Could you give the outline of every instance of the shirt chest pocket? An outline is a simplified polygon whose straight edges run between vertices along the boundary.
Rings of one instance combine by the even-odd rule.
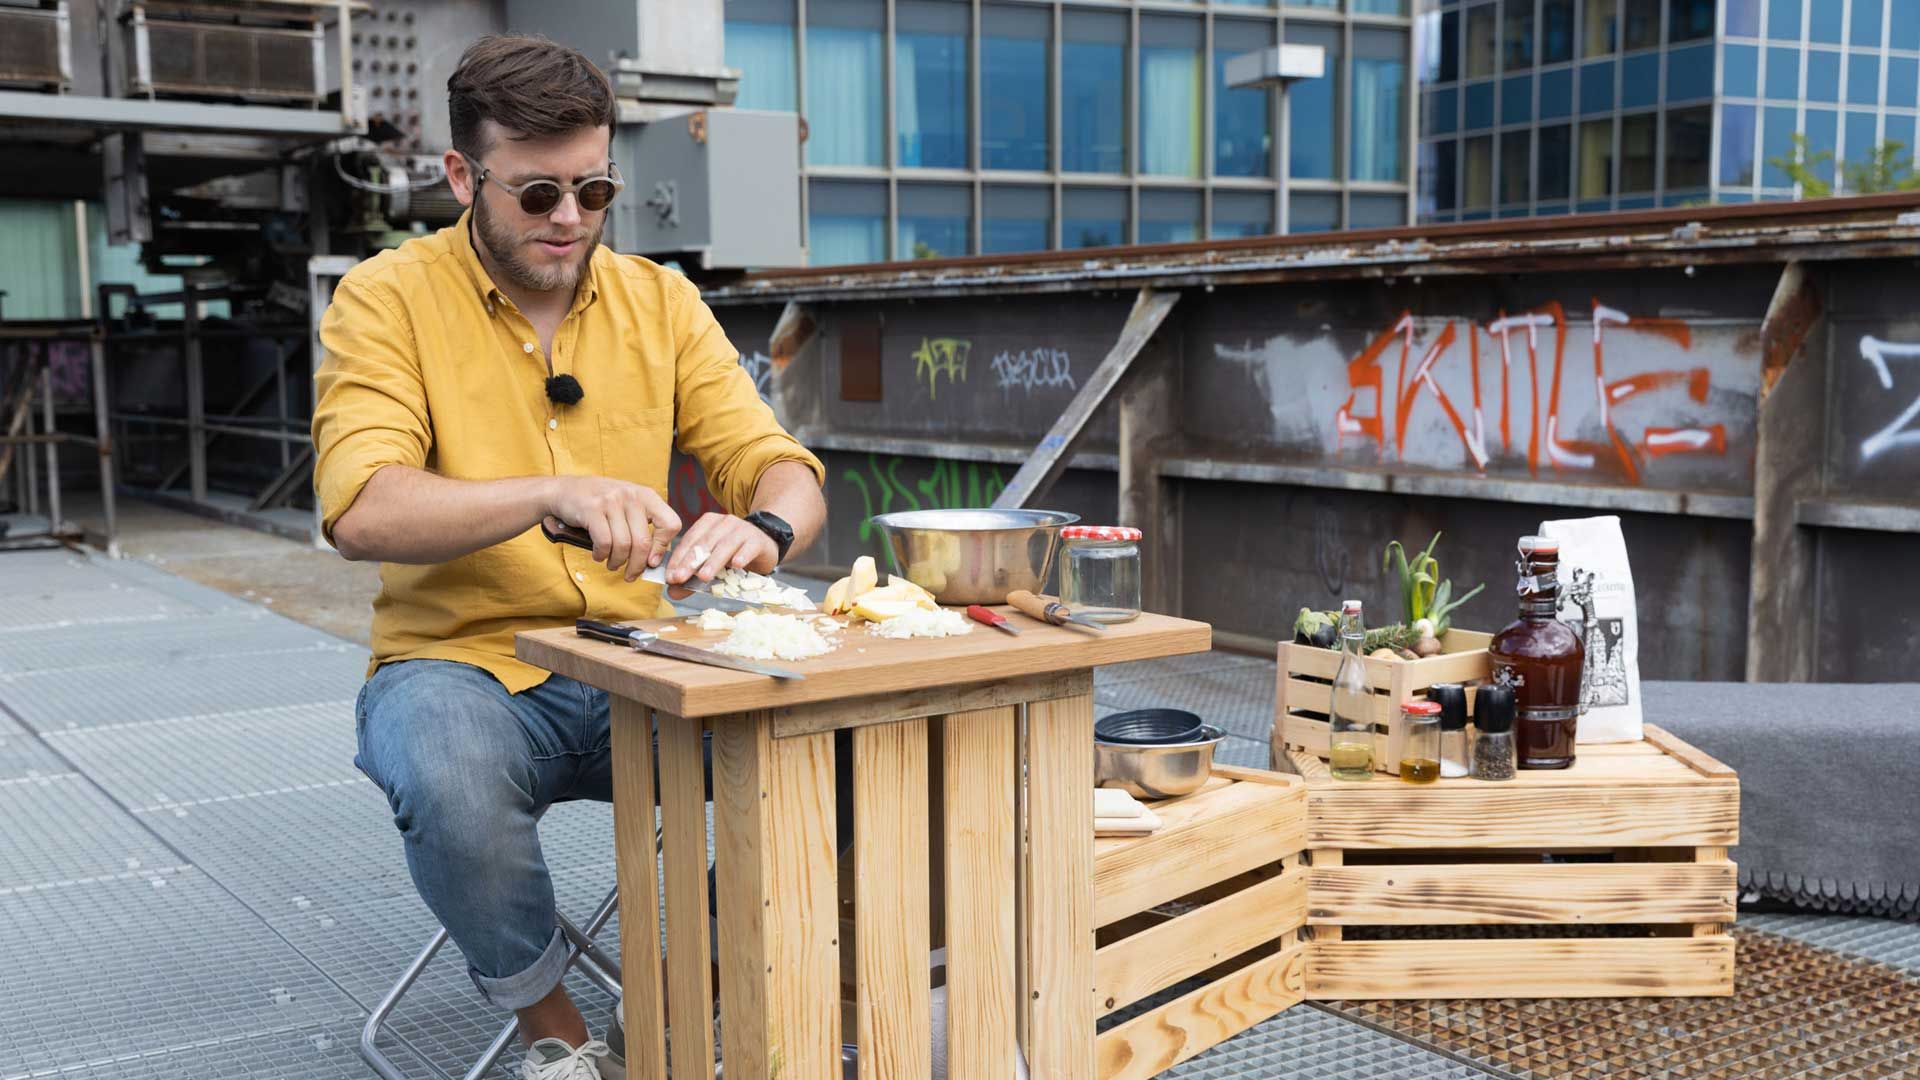
[[[674,410],[672,405],[626,411],[605,410],[598,414],[601,475],[647,486],[665,497],[671,448],[673,439]]]

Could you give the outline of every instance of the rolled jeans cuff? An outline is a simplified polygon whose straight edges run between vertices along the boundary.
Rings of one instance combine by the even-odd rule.
[[[491,1005],[508,1010],[519,1010],[533,1005],[544,999],[561,981],[566,969],[568,957],[568,941],[557,926],[548,945],[536,961],[520,972],[498,978],[485,976],[470,966],[469,974],[480,995]]]

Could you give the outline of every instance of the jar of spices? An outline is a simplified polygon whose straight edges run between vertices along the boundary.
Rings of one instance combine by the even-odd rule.
[[[1467,733],[1467,705],[1464,686],[1456,683],[1440,683],[1429,688],[1428,698],[1440,706],[1440,766],[1442,778],[1465,778],[1470,773],[1470,758]]]
[[[1512,687],[1503,683],[1481,687],[1476,697],[1475,720],[1478,734],[1474,741],[1470,775],[1476,779],[1490,781],[1505,781],[1514,779],[1516,765],[1515,748],[1512,731],[1515,711],[1515,699]]]
[[[1139,545],[1143,532],[1132,527],[1069,526],[1060,530],[1065,549],[1061,564],[1060,599],[1078,615],[1103,623],[1122,623],[1137,618],[1141,609],[1141,579]]]
[[[1405,736],[1399,766],[1399,777],[1407,783],[1426,784],[1435,782],[1440,776],[1441,733],[1440,728],[1441,705],[1429,700],[1406,702],[1402,707],[1401,725]]]

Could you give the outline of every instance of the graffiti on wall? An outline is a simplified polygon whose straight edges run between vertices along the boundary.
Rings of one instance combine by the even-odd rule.
[[[1692,349],[1693,330],[1682,320],[1630,315],[1595,300],[1582,320],[1590,332],[1591,358],[1569,350],[1569,317],[1557,301],[1485,324],[1446,319],[1422,340],[1420,323],[1408,312],[1346,364],[1348,396],[1333,414],[1334,450],[1339,453],[1351,443],[1372,444],[1378,458],[1432,464],[1430,448],[1409,444],[1409,425],[1424,406],[1437,409],[1471,465],[1483,474],[1496,454],[1516,455],[1516,442],[1523,444],[1528,471],[1604,471],[1638,484],[1648,463],[1674,454],[1725,454],[1728,436],[1724,424],[1682,420],[1664,423],[1646,419],[1696,411],[1671,409],[1675,396],[1697,407],[1706,404],[1713,381],[1707,366],[1682,366],[1609,374],[1608,350],[1644,353],[1647,341],[1684,353]],[[1644,409],[1636,439],[1621,416]],[[1569,417],[1590,417],[1584,438],[1575,437]],[[1489,412],[1497,419],[1497,429],[1489,431]]]
[[[916,382],[925,388],[929,398],[937,400],[940,381],[944,377],[950,385],[966,381],[969,355],[972,345],[969,340],[949,337],[924,338],[911,354],[914,361]]]
[[[1036,389],[1077,388],[1071,369],[1071,359],[1068,350],[1044,346],[997,352],[990,364],[998,388],[1006,393],[1016,390],[1029,395]]]
[[[667,500],[670,507],[680,518],[684,526],[690,525],[706,513],[726,513],[725,509],[712,494],[703,471],[696,460],[675,454],[669,470]]]
[[[912,459],[868,454],[866,469],[846,468],[841,478],[858,496],[860,507],[859,541],[864,545],[880,541],[879,529],[870,522],[876,514],[931,509],[973,508],[990,506],[1007,484],[1001,468],[997,465],[934,459]]]
[[[1871,462],[1891,450],[1906,446],[1920,446],[1920,392],[1892,422],[1863,440],[1860,449],[1861,461]],[[1884,341],[1869,335],[1861,338],[1859,347],[1861,356],[1871,365],[1883,390],[1891,393],[1894,389],[1894,377],[1888,359],[1920,361],[1920,343],[1907,343]],[[1913,363],[1912,368],[1920,371],[1920,363]]]

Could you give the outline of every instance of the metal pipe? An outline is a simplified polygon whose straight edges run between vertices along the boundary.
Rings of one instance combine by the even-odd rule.
[[[204,421],[197,424],[190,418],[183,418],[140,414],[112,413],[112,419],[130,424],[139,424],[196,429],[204,433],[215,433],[309,445],[312,441],[310,434],[298,432],[283,432]]]
[[[120,554],[117,536],[117,523],[115,499],[115,484],[106,378],[104,335],[96,334],[91,344],[90,355],[96,431],[96,446],[99,464],[101,496],[105,520],[106,549],[110,558],[118,558]]]
[[[182,335],[186,381],[186,404],[188,424],[189,490],[193,500],[205,502],[208,493],[207,474],[204,366],[199,331],[199,305],[194,284],[191,280],[183,281],[185,299],[183,305]]]
[[[61,488],[58,454],[59,439],[53,439],[45,444],[48,514],[51,532],[57,534],[63,531]],[[57,435],[50,348],[44,347],[44,360],[41,377],[42,384],[43,428],[47,435]]]

